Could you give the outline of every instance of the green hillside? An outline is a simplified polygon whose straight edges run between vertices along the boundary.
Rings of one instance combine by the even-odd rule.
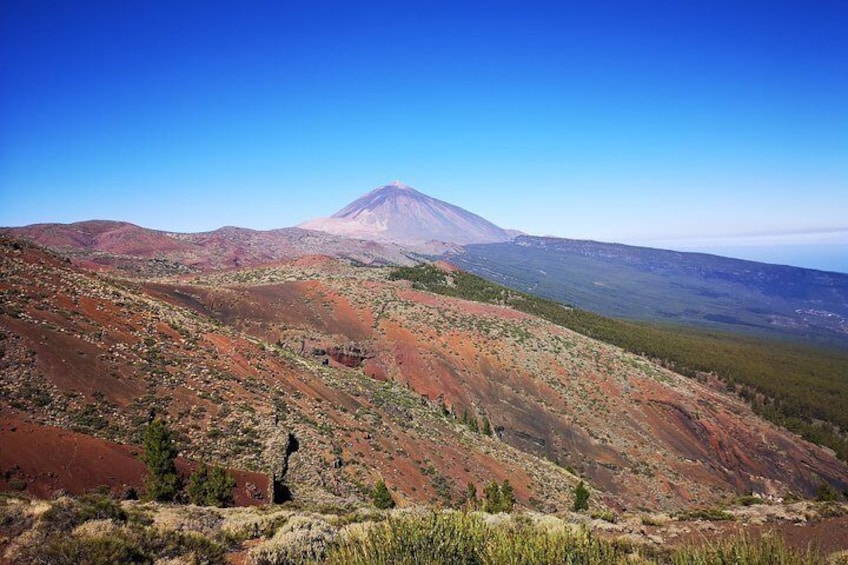
[[[835,273],[741,260],[705,254],[681,252],[591,241],[522,236],[511,242],[463,246],[462,251],[446,257],[449,262],[498,284],[618,319],[655,322],[771,339],[781,339],[828,347],[834,346],[848,350],[848,274]]]

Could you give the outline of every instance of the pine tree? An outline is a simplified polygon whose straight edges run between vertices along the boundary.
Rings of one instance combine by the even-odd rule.
[[[163,501],[173,501],[180,490],[180,480],[174,461],[177,455],[177,451],[172,433],[165,423],[161,419],[156,419],[148,426],[144,436],[144,453],[141,460],[148,466],[148,474],[145,481],[145,496],[146,500]]]
[[[511,512],[516,502],[513,488],[508,479],[505,479],[502,485],[493,480],[488,483],[484,489],[484,500],[483,510],[488,513]]]
[[[223,467],[213,467],[209,475],[209,485],[207,495],[207,503],[214,506],[224,507],[233,505],[233,491],[236,485],[235,477],[228,473]]]
[[[469,509],[475,509],[477,506],[477,489],[475,484],[468,481],[466,491],[466,503]]]
[[[483,509],[485,512],[492,513],[497,513],[501,511],[501,491],[500,487],[496,481],[492,480],[484,487],[484,497],[485,499]]]
[[[468,426],[471,431],[479,434],[480,432],[478,421],[476,417],[471,417]]]
[[[236,484],[235,478],[224,469],[216,466],[209,470],[204,462],[190,475],[187,493],[190,503],[200,505],[224,507],[233,505],[233,490]]]
[[[190,476],[187,488],[187,494],[189,502],[198,505],[206,505],[206,493],[208,477],[208,468],[205,463],[201,463]]]
[[[371,500],[375,507],[379,509],[389,509],[394,507],[395,503],[384,481],[380,480],[375,483],[371,493]]]
[[[482,425],[481,432],[484,436],[491,436],[492,434],[492,430],[490,422],[488,418],[484,416],[482,421]]]
[[[513,488],[508,479],[505,479],[501,487],[501,511],[506,512],[511,512],[516,502]]]
[[[573,511],[577,512],[589,509],[588,501],[590,494],[583,481],[580,481],[574,490],[574,494]]]

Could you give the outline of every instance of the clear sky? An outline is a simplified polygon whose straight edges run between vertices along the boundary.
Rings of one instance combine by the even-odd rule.
[[[260,229],[291,226],[312,217],[329,215],[363,193],[395,179],[484,216],[499,225],[535,234],[709,250],[748,249],[748,257],[848,271],[848,3],[844,0],[712,0],[537,2],[333,2],[321,1],[236,2],[3,0],[0,4],[0,226],[115,218],[158,229],[201,232],[229,224]],[[781,255],[753,257],[750,251]]]

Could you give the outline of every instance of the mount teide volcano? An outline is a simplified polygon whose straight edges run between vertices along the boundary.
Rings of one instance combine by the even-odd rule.
[[[419,244],[434,240],[458,244],[503,242],[512,239],[509,233],[481,217],[449,203],[433,198],[395,180],[392,184],[380,187],[368,193],[351,203],[329,218],[318,218],[299,224],[299,228],[321,231],[337,235],[365,239],[410,244]]]

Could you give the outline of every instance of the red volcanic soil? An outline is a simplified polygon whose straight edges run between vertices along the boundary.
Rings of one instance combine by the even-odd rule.
[[[79,494],[104,485],[116,495],[123,495],[130,487],[140,493],[147,467],[139,460],[142,451],[141,447],[119,444],[58,428],[30,423],[13,417],[5,416],[0,418],[0,490],[9,491],[24,481],[26,492],[39,498],[50,498],[60,492]],[[267,499],[268,477],[262,474],[235,470],[230,470],[237,482],[234,497],[236,506],[262,505]],[[198,464],[182,459],[177,459],[177,468],[186,477]]]
[[[39,224],[18,228],[14,230],[19,236],[34,240],[45,246],[60,249],[71,249],[94,250],[104,252],[151,257],[161,253],[190,251],[194,246],[170,237],[166,233],[148,229],[124,222],[92,220],[69,225],[57,224]]]
[[[444,272],[451,273],[459,272],[462,270],[453,264],[443,260],[439,260],[435,262],[434,261],[433,265],[440,270]]]

